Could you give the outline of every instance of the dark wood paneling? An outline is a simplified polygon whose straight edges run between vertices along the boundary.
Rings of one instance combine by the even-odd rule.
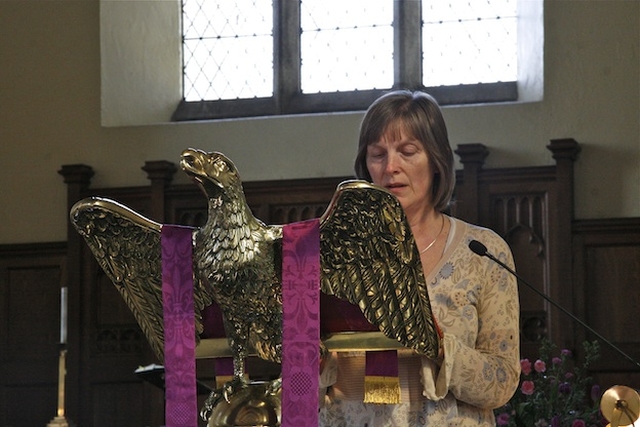
[[[638,311],[640,307],[640,217],[627,219],[604,219],[574,222],[573,230],[574,238],[573,247],[576,294],[580,317],[591,327],[634,360],[640,362],[640,324],[638,320]],[[640,366],[630,361],[606,344],[601,344],[601,358],[593,365],[593,373],[599,383],[605,388],[619,383],[640,389]],[[582,328],[576,334],[579,340],[595,339],[590,333]]]
[[[56,414],[57,402],[58,359],[60,334],[60,289],[66,279],[66,244],[28,244],[0,248],[0,426],[27,426],[46,425]]]

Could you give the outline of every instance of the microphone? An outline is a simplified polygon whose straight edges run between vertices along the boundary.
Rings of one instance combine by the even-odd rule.
[[[487,247],[479,241],[475,240],[471,240],[468,245],[471,251],[480,256],[484,256],[490,259],[506,270],[532,290],[572,319],[597,337],[621,355],[638,367],[640,367],[640,363],[627,354],[588,325],[583,321],[557,303],[544,293],[539,290],[525,280],[507,265],[488,252]]]

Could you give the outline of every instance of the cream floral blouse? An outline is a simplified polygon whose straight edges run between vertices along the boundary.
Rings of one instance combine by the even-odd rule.
[[[520,372],[519,355],[519,305],[516,280],[506,271],[488,258],[476,255],[467,246],[473,238],[483,243],[490,253],[513,268],[513,258],[508,245],[493,231],[450,218],[451,232],[441,261],[426,279],[433,313],[444,334],[444,360],[438,363],[407,350],[399,351],[399,373],[402,392],[400,405],[363,404],[364,354],[360,352],[348,353],[334,353],[326,362],[321,378],[321,387],[328,387],[320,413],[320,427],[419,427],[474,427],[496,426],[492,409],[501,406],[509,400],[517,386]]]

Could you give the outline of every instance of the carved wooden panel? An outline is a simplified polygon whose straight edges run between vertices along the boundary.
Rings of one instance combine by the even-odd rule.
[[[469,222],[485,226],[501,234],[510,245],[513,252],[517,271],[527,282],[562,306],[571,308],[573,300],[573,287],[571,269],[571,232],[570,225],[573,218],[573,163],[581,149],[574,139],[554,140],[547,146],[556,161],[556,166],[485,170],[481,167],[489,151],[482,144],[468,144],[456,150],[464,167],[462,171],[457,171],[456,202],[452,209],[452,214]],[[525,286],[520,284],[522,355],[533,357],[537,352],[537,340],[546,336],[559,345],[573,349],[575,343],[573,324],[556,311],[551,309],[549,303]]]
[[[243,185],[247,203],[255,216],[267,224],[283,224],[318,217],[323,214],[340,182],[350,179],[349,177],[334,177],[330,178],[290,180],[274,181],[248,182]],[[165,199],[167,208],[166,222],[197,227],[201,226],[206,222],[207,214],[207,202],[205,196],[193,185],[169,187]]]
[[[456,191],[460,204],[455,213],[470,222],[488,227],[502,235],[511,246],[518,274],[538,291],[544,293],[556,303],[573,310],[573,285],[571,269],[571,222],[573,218],[573,163],[581,149],[576,141],[571,139],[554,140],[547,146],[556,161],[556,165],[548,167],[532,167],[483,170],[481,166],[487,153],[482,145],[471,144],[455,151],[460,155],[465,169],[457,174],[459,181]],[[523,356],[536,357],[538,345],[537,340],[547,337],[559,346],[575,348],[574,324],[543,298],[522,283],[519,285],[521,309],[521,352]]]
[[[328,200],[327,203],[294,205],[276,205],[271,208],[269,218],[272,224],[284,224],[306,220],[319,217],[324,213],[328,205]]]
[[[560,250],[552,234],[562,226],[556,218],[550,215],[558,191],[555,182],[556,168],[550,167],[520,169],[480,171],[477,189],[478,217],[468,221],[490,228],[502,236],[507,242],[512,250],[518,275],[535,289],[557,300],[556,289],[559,276],[557,272],[563,259],[558,254]],[[561,323],[553,323],[558,313],[554,312],[549,303],[536,292],[523,283],[518,283],[521,314],[521,355],[536,358],[541,338],[549,338],[555,341],[562,335]],[[568,229],[570,222],[570,213],[567,213],[564,227]],[[461,187],[467,185],[463,180]]]
[[[129,308],[108,277],[99,268],[96,272],[94,303],[95,310],[94,325],[94,331],[91,335],[91,348],[93,356],[102,355],[135,354],[145,357],[149,357],[146,339]]]
[[[546,294],[550,294],[550,286],[548,274],[549,265],[547,243],[547,237],[549,232],[546,212],[548,208],[548,199],[545,193],[525,192],[510,192],[501,194],[491,194],[489,206],[489,227],[503,236],[512,249],[518,274],[538,290]],[[521,316],[521,338],[522,354],[529,354],[537,349],[542,338],[548,336],[549,329],[548,304],[537,293],[521,283],[519,289]]]

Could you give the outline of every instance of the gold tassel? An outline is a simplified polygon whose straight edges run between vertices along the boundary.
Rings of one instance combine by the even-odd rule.
[[[365,376],[364,393],[364,403],[389,404],[396,404],[400,403],[400,393],[401,395],[399,377],[371,376]]]

